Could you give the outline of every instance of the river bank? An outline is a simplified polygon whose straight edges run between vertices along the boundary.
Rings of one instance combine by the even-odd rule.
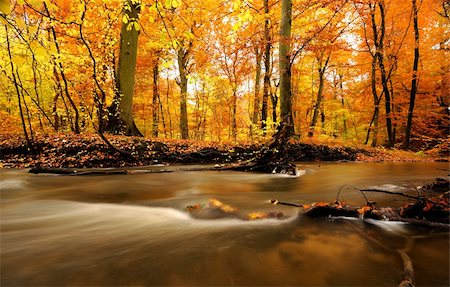
[[[54,134],[56,135],[37,136],[34,140],[34,150],[30,151],[23,139],[10,137],[0,139],[0,167],[9,168],[25,168],[34,166],[79,168],[104,167],[141,166],[156,164],[225,164],[248,160],[256,156],[262,145],[257,143],[243,143],[237,144],[179,140],[168,140],[118,136],[108,136],[108,140],[122,153],[113,150],[106,145],[104,141],[94,134]],[[288,148],[289,157],[294,161],[448,161],[448,157],[443,156],[438,153],[410,152],[380,148],[354,147],[349,147],[333,144],[320,144],[309,142],[291,141]]]

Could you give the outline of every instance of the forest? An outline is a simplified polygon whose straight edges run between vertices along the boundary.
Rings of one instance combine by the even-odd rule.
[[[347,145],[361,145],[420,151],[443,148],[448,144],[450,63],[450,4],[445,0],[423,0],[400,1],[388,0],[232,0],[158,0],[150,1],[128,0],[81,1],[1,0],[0,82],[1,90],[0,109],[2,138],[21,136],[31,148],[36,137],[61,133],[88,134],[96,133],[108,142],[105,133],[169,140],[178,139],[220,143],[264,142],[270,138],[282,124],[287,124],[289,136],[293,139],[318,142],[334,141]]]
[[[450,96],[450,1],[443,0],[0,0],[0,286],[404,286],[450,286],[449,134]]]

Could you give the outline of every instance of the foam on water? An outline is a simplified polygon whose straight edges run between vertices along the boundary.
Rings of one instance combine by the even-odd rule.
[[[21,190],[25,187],[26,183],[24,180],[16,179],[6,179],[4,180],[0,180],[0,191],[3,190]]]

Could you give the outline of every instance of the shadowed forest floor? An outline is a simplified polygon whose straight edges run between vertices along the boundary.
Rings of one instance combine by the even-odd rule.
[[[135,137],[115,136],[107,136],[111,143],[118,149],[126,153],[120,153],[111,149],[96,134],[55,134],[57,135],[37,136],[34,140],[33,150],[29,150],[24,140],[16,137],[8,137],[0,138],[0,167],[11,168],[23,168],[35,166],[54,167],[71,167],[75,168],[141,166],[156,164],[225,164],[248,160],[254,158],[258,153],[263,144],[247,143],[234,144],[228,143],[216,143],[196,141],[151,139]],[[410,152],[380,148],[358,147],[348,147],[331,143],[323,144],[311,142],[291,141],[287,149],[290,160],[295,161],[448,161],[448,152],[440,150],[434,150],[423,152]]]

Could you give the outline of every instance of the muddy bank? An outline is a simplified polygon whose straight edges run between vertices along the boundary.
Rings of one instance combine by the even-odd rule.
[[[98,136],[91,134],[76,135],[72,134],[56,134],[58,135],[40,136],[35,138],[33,150],[29,150],[24,141],[18,138],[8,138],[0,139],[0,167],[20,168],[34,166],[57,167],[72,167],[76,168],[105,167],[140,166],[155,164],[226,164],[249,160],[255,157],[261,148],[261,144],[242,144],[238,145],[176,140],[159,140],[117,136],[108,136],[108,138],[116,148],[126,153],[113,152]],[[359,148],[319,145],[296,142],[288,144],[287,155],[291,161],[351,161],[362,160],[366,161],[375,160],[422,160],[425,158],[389,156],[385,151],[368,150]]]

